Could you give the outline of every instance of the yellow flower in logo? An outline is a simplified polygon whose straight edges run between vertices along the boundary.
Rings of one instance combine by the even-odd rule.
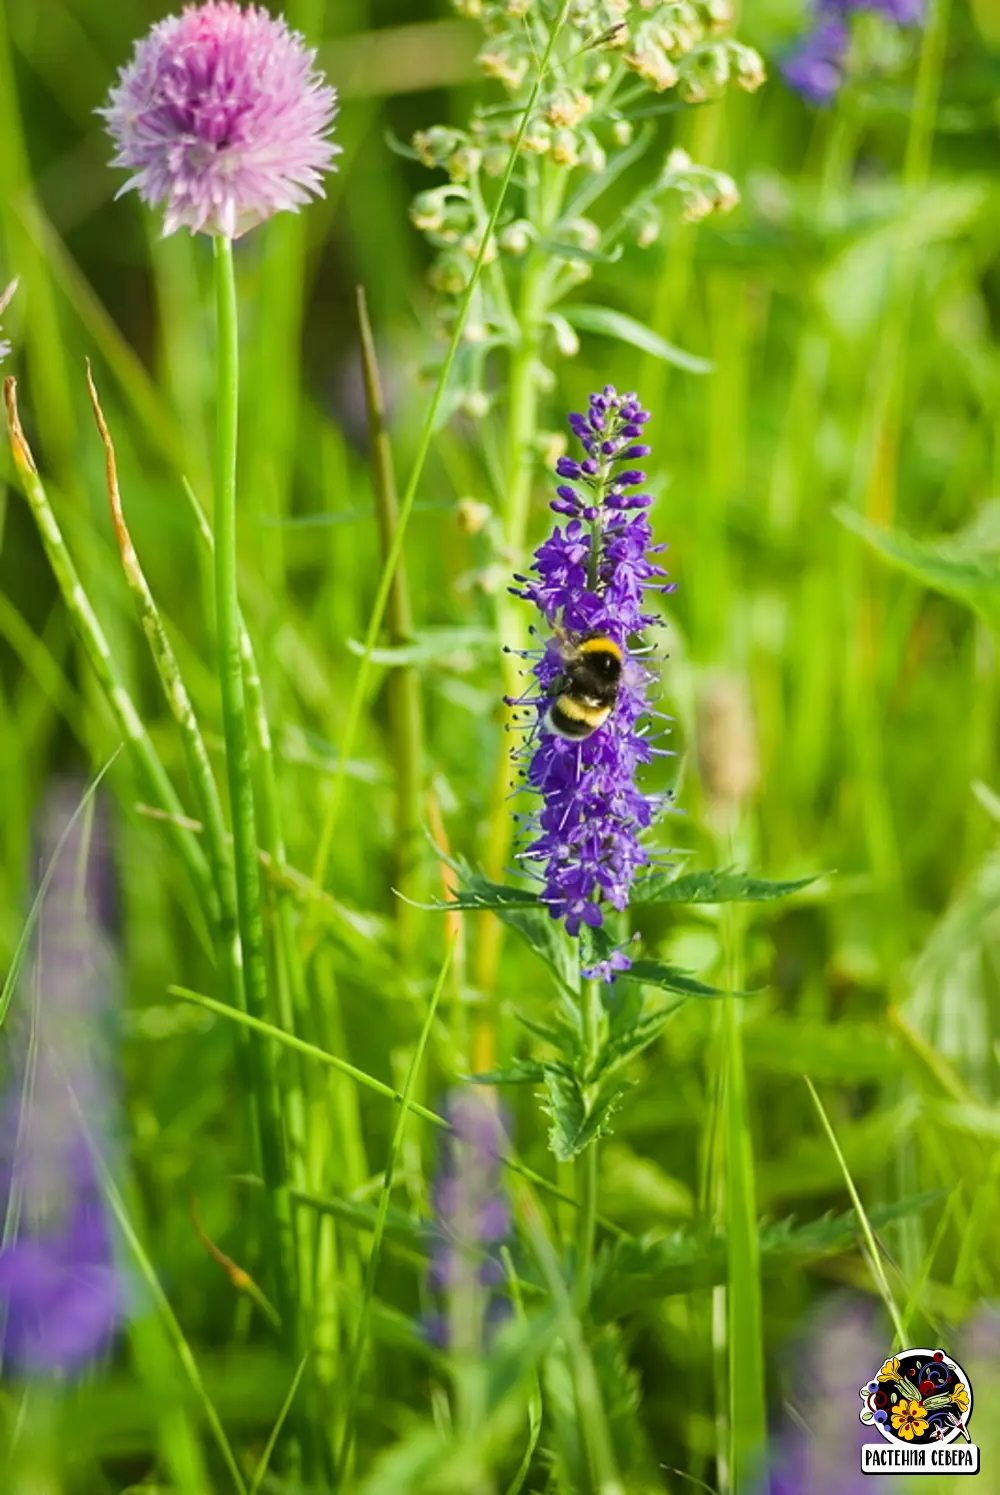
[[[902,1400],[891,1410],[891,1420],[896,1434],[909,1441],[915,1437],[921,1437],[927,1430],[927,1414],[920,1400]]]
[[[964,1417],[969,1407],[969,1393],[967,1388],[964,1383],[959,1382],[952,1391],[952,1400],[954,1405]]]
[[[886,1361],[876,1379],[880,1382],[884,1382],[894,1380],[898,1378],[900,1369],[898,1356]]]

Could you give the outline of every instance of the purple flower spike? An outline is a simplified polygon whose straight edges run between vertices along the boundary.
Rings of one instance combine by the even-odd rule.
[[[782,63],[781,70],[788,85],[811,103],[824,106],[834,99],[844,80],[850,43],[850,22],[853,15],[865,11],[880,14],[887,20],[901,27],[920,26],[924,20],[925,0],[813,0],[814,25],[795,51]]]
[[[315,54],[285,22],[252,5],[245,9],[229,0],[210,0],[157,23],[135,49],[101,112],[118,149],[112,163],[132,172],[121,192],[136,188],[146,204],[165,206],[164,235],[181,228],[236,238],[282,209],[295,211],[313,195],[322,195],[322,178],[339,149],[326,138],[336,111],[336,93],[314,68]]]
[[[5,1218],[18,1220],[18,1230],[0,1252],[0,1336],[5,1364],[21,1375],[71,1374],[81,1370],[109,1347],[127,1310],[125,1287],[116,1263],[109,1218],[92,1148],[107,1152],[113,1087],[102,1059],[99,1036],[115,985],[111,953],[100,926],[107,909],[107,850],[98,819],[81,888],[82,827],[76,822],[66,837],[51,876],[40,917],[39,960],[34,986],[38,994],[31,1020],[33,1044],[21,1041],[16,1059],[22,1082],[11,1086],[0,1112],[0,1190],[7,1198]],[[50,800],[41,836],[43,859],[48,861],[75,805],[64,791]]]
[[[610,386],[591,398],[589,417],[571,416],[571,428],[584,447],[599,452],[599,458],[584,464],[575,516],[537,548],[531,570],[535,574],[514,592],[533,603],[556,634],[532,668],[533,688],[525,700],[537,707],[537,720],[528,747],[526,788],[540,796],[541,803],[521,824],[526,837],[517,854],[543,885],[542,896],[554,918],[562,919],[570,936],[602,925],[602,906],[625,910],[635,875],[649,860],[641,840],[662,800],[643,794],[636,785],[636,773],[656,752],[643,726],[653,675],[628,651],[631,638],[660,619],[645,608],[646,591],[672,592],[662,568],[649,559],[655,551],[647,510],[649,495],[627,498],[620,489],[645,479],[637,470],[620,471],[617,465],[637,455],[631,438],[650,418],[633,394],[621,396]],[[622,668],[614,705],[606,720],[587,735],[573,740],[548,729],[547,720],[553,698],[561,693],[566,649],[595,634],[608,638],[621,654]],[[616,950],[586,974],[609,982],[630,968],[629,955]],[[565,515],[571,490],[561,485],[551,508]]]
[[[458,1353],[481,1353],[491,1319],[490,1291],[501,1285],[505,1275],[499,1249],[510,1233],[510,1213],[500,1174],[504,1131],[492,1097],[472,1087],[453,1096],[446,1110],[452,1129],[444,1168],[435,1183],[433,1199],[439,1235],[431,1267],[431,1283],[444,1294],[446,1314],[438,1320],[438,1342]]]

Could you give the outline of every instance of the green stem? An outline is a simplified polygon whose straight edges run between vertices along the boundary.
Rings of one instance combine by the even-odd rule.
[[[512,569],[519,569],[526,545],[538,424],[538,388],[536,368],[552,282],[552,265],[541,250],[534,249],[525,264],[518,306],[519,339],[511,358],[505,467],[506,497],[503,513],[504,551]],[[512,723],[511,708],[506,707],[502,740],[492,786],[484,862],[489,878],[501,881],[510,848],[513,826],[508,799],[512,770],[511,753],[517,748],[517,735],[505,729]],[[495,918],[484,925],[477,949],[476,984],[487,994],[494,988],[503,935],[503,925]],[[521,603],[504,592],[498,603],[497,620],[501,641],[512,651],[523,647],[526,626]],[[505,652],[502,657],[504,696],[514,699],[520,694],[521,680],[517,653]],[[552,182],[551,220],[558,216],[561,205],[561,177]]]
[[[143,791],[168,816],[174,841],[198,898],[201,914],[212,929],[217,929],[220,917],[219,902],[209,865],[195,835],[187,826],[182,805],[144,725],[108,641],[81,582],[20,423],[14,378],[4,380],[4,395],[13,458],[20,482],[34,519],[53,575],[84,651],[114,715],[118,728],[132,756]]]
[[[563,0],[521,117],[511,153],[463,298],[460,302],[449,345],[428,409],[409,480],[400,505],[398,525],[383,568],[364,643],[364,653],[348,705],[336,772],[331,786],[313,868],[313,882],[319,887],[323,886],[346,781],[346,767],[353,753],[372,666],[372,653],[385,615],[394,574],[402,556],[406,530],[434,433],[439,409],[453,369],[468,313],[520,153],[521,142],[570,8],[571,0]]]
[[[415,666],[407,665],[391,670],[388,682],[389,713],[397,787],[396,845],[393,884],[404,896],[395,900],[398,954],[402,963],[408,967],[414,955],[419,918],[413,904],[422,899],[421,858],[423,815],[423,713],[419,674]],[[357,295],[363,369],[370,439],[373,491],[383,564],[388,560],[399,521],[398,496],[382,385],[364,289],[359,285]],[[401,557],[393,579],[386,610],[386,623],[390,646],[401,646],[413,640],[413,621],[405,562]]]
[[[594,1256],[597,1215],[598,1178],[598,1143],[595,1138],[578,1157],[575,1162],[578,1204],[577,1227],[577,1276],[575,1301],[579,1312],[583,1313],[589,1300]],[[600,1050],[604,1017],[599,981],[585,980],[582,986],[581,998],[583,1026],[584,1062],[584,1091],[589,1101],[591,1088],[589,1081],[595,1070]]]
[[[257,838],[241,648],[236,566],[236,483],[239,361],[236,293],[231,241],[221,235],[214,238],[217,333],[217,422],[215,464],[215,575],[218,665],[232,822],[238,922],[248,1012],[260,1021],[268,1017],[268,982],[265,956]],[[258,1099],[262,1166],[270,1197],[276,1259],[277,1295],[286,1337],[294,1334],[296,1266],[274,1057],[267,1044],[251,1043],[253,1082]]]

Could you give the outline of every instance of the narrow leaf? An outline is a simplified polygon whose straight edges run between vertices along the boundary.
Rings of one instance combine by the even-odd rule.
[[[688,353],[668,342],[646,325],[626,314],[610,308],[586,303],[572,303],[561,307],[562,314],[576,329],[609,337],[694,374],[705,374],[711,372],[714,366],[710,361]]]
[[[704,983],[672,966],[653,960],[636,960],[632,965],[625,979],[630,979],[688,996],[716,998],[725,996],[726,992],[714,986]]]
[[[694,904],[718,904],[735,901],[768,901],[785,897],[813,884],[821,874],[815,874],[791,881],[774,881],[757,878],[732,868],[692,872],[673,877],[670,872],[657,873],[639,880],[632,888],[630,899],[631,904],[675,903]]]
[[[885,529],[870,523],[854,511],[842,506],[833,511],[842,524],[865,540],[882,558],[930,588],[970,607],[986,622],[995,628],[1000,628],[1000,566],[994,556],[972,553],[948,539],[921,541],[895,530]]]

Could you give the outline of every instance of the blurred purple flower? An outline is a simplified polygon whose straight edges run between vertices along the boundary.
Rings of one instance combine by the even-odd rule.
[[[110,1226],[90,1146],[108,1149],[113,1088],[102,1054],[102,1033],[114,987],[111,949],[95,916],[107,894],[108,850],[98,821],[88,849],[84,844],[82,817],[68,828],[75,806],[68,790],[58,790],[45,805],[40,838],[43,865],[52,865],[40,915],[37,954],[29,985],[34,992],[30,1037],[20,1057],[21,1085],[12,1084],[5,1099],[0,1174],[7,1196],[3,1241],[0,1247],[0,1302],[4,1359],[20,1374],[69,1373],[82,1369],[109,1345],[125,1311],[125,1288],[116,1266]],[[82,855],[90,851],[81,877]]]
[[[636,873],[649,859],[640,839],[663,799],[641,793],[636,784],[636,770],[657,754],[643,721],[651,714],[646,693],[654,677],[629,651],[629,639],[660,619],[645,609],[645,591],[671,592],[674,586],[658,580],[667,573],[649,558],[666,547],[653,545],[648,512],[651,495],[629,491],[645,483],[645,473],[630,465],[651,451],[640,438],[650,417],[634,394],[619,395],[611,385],[591,397],[587,415],[572,414],[568,421],[585,454],[584,459],[560,458],[556,472],[564,479],[550,508],[567,518],[535,552],[532,578],[516,576],[522,586],[511,591],[535,604],[547,624],[574,637],[598,634],[611,638],[623,653],[622,673],[614,708],[605,723],[582,740],[571,740],[546,729],[545,720],[565,664],[559,638],[550,639],[532,667],[533,687],[521,702],[537,709],[525,786],[541,796],[541,808],[522,818],[526,840],[517,853],[529,869],[541,863],[542,896],[553,917],[563,919],[570,934],[602,925],[602,902],[623,911]],[[629,958],[619,950],[586,973],[604,981],[629,968]]]
[[[849,44],[849,30],[842,20],[822,18],[797,51],[782,64],[782,71],[789,85],[811,103],[824,104],[830,102],[839,90],[844,76],[844,66]]]
[[[798,1416],[786,1425],[772,1449],[770,1483],[762,1486],[757,1495],[868,1495],[872,1481],[860,1471],[860,1446],[874,1435],[860,1423],[858,1389],[867,1382],[885,1359],[886,1344],[875,1333],[875,1316],[868,1305],[840,1295],[815,1315],[804,1340],[793,1354],[788,1373]]]
[[[444,1165],[433,1189],[433,1204],[439,1235],[431,1266],[431,1283],[445,1298],[445,1313],[435,1325],[435,1339],[459,1353],[480,1353],[488,1333],[506,1311],[506,1304],[490,1293],[504,1281],[504,1267],[498,1251],[510,1233],[510,1212],[501,1177],[504,1129],[491,1096],[472,1088],[454,1094],[445,1111],[451,1126]]]
[[[164,235],[181,227],[236,238],[278,211],[296,210],[313,195],[322,195],[322,178],[339,149],[326,138],[336,111],[336,93],[314,68],[315,54],[284,21],[253,5],[244,10],[230,0],[212,0],[157,23],[135,49],[101,112],[118,149],[112,163],[133,173],[121,191],[136,188],[147,205],[165,205]]]
[[[797,49],[781,64],[781,70],[788,84],[810,102],[821,106],[832,101],[844,81],[850,38],[850,20],[853,15],[864,11],[877,13],[900,27],[917,26],[923,22],[925,7],[924,0],[817,0],[814,9],[814,24]]]

